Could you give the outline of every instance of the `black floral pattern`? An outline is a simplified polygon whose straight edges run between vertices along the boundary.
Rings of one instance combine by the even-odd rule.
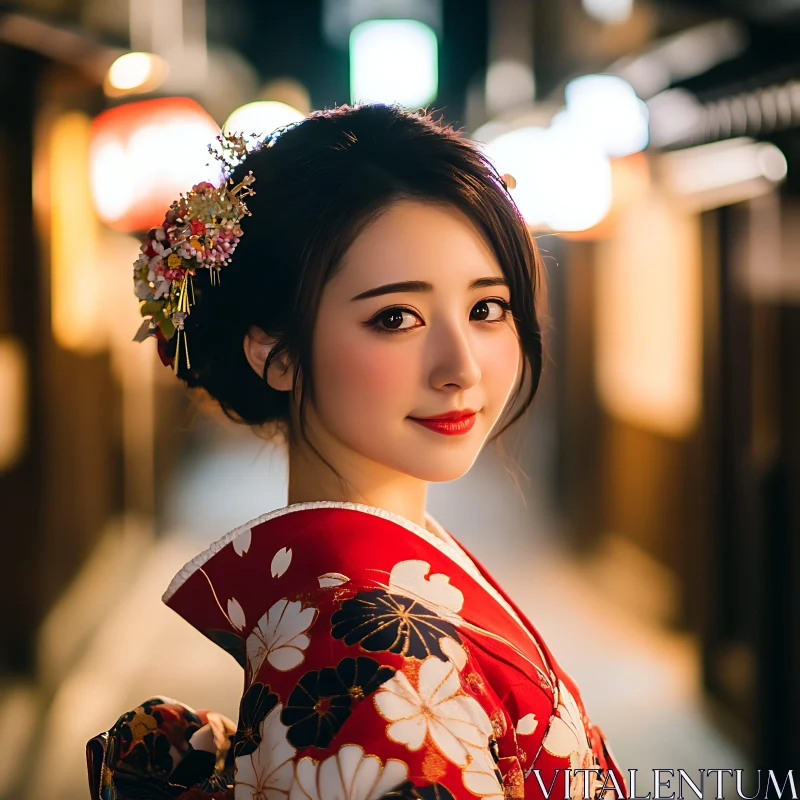
[[[326,747],[351,713],[352,698],[338,679],[334,668],[323,668],[322,670],[308,672],[300,680],[290,695],[288,702],[281,715],[282,722],[288,726],[287,739],[297,748],[308,746]]]
[[[443,660],[447,660],[438,640],[446,636],[460,643],[461,639],[452,624],[411,598],[390,593],[380,588],[359,593],[344,602],[331,618],[333,638],[344,640],[345,645],[358,644],[367,651],[386,651],[420,659],[433,655]]]
[[[240,705],[238,726],[234,746],[235,758],[255,752],[261,741],[261,725],[266,716],[275,706],[278,702],[278,696],[270,691],[269,687],[262,683],[253,683],[242,698]]]
[[[234,779],[233,763],[226,764],[224,772],[215,773],[215,754],[192,750],[184,759],[172,775],[168,777],[144,774],[139,770],[123,763],[114,771],[113,784],[117,794],[112,796],[133,800],[162,800],[182,797],[189,791],[204,792],[209,797],[223,797],[229,794],[227,787]]]
[[[204,631],[204,635],[235,658],[239,665],[246,669],[248,668],[248,662],[246,654],[246,644],[243,638],[229,631],[216,629],[208,629]]]
[[[225,760],[221,770],[216,770],[218,755],[208,751],[192,749],[175,769],[170,777],[170,784],[177,784],[211,794],[226,792],[227,786],[233,785],[235,770],[234,764],[233,735],[229,739],[231,745],[226,751]]]
[[[233,781],[232,735],[228,737],[227,744],[215,753],[195,749],[189,740],[204,725],[200,716],[186,706],[158,697],[153,697],[120,717],[110,731],[93,738],[87,745],[90,790],[93,800],[108,800],[113,797],[123,797],[129,800],[158,800],[182,796],[190,788],[206,794],[209,798],[222,796]],[[171,749],[175,745],[182,751],[176,766]]]
[[[455,800],[453,794],[446,788],[438,784],[431,784],[424,787],[415,786],[412,781],[407,781],[389,793],[382,796],[379,800]]]
[[[354,701],[362,700],[395,674],[395,669],[381,664],[370,658],[366,657],[348,658],[342,660],[336,667],[337,676]]]
[[[288,727],[287,739],[297,748],[309,746],[326,747],[350,715],[354,704],[364,699],[395,674],[395,670],[368,657],[344,658],[335,668],[327,667],[317,671],[311,671],[303,675],[289,696],[287,704],[281,713],[281,721]]]
[[[160,732],[154,732],[146,735],[141,741],[136,743],[119,762],[139,771],[163,775],[167,775],[173,770],[173,761],[170,751],[170,743],[166,735]]]
[[[186,790],[185,786],[173,784],[165,777],[145,774],[125,764],[120,764],[114,774],[113,784],[116,794],[110,797],[120,796],[129,800],[162,800],[162,798],[170,798],[177,797]]]
[[[161,697],[152,697],[119,718],[113,729],[118,732],[120,761],[133,769],[138,769],[156,775],[167,775],[173,770],[173,759],[170,753],[170,741],[161,729],[164,722],[163,712],[158,708],[167,702]],[[186,742],[202,726],[201,718],[187,708],[182,708],[181,712]]]

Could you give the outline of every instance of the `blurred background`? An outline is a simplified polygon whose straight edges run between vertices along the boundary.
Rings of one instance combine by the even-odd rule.
[[[534,411],[504,438],[516,461],[490,445],[464,479],[430,488],[429,512],[477,554],[531,617],[563,667],[577,680],[592,720],[604,730],[623,770],[640,769],[639,795],[653,790],[652,768],[683,768],[697,782],[700,768],[787,770],[800,764],[800,329],[800,0],[38,0],[0,4],[0,520],[6,571],[0,584],[0,798],[63,800],[87,797],[84,742],[148,697],[159,693],[236,718],[242,673],[232,659],[160,604],[160,596],[179,567],[231,528],[286,503],[285,453],[184,391],[150,346],[130,342],[140,320],[130,278],[141,232],[160,221],[170,201],[209,171],[207,145],[220,130],[267,131],[317,109],[357,100],[432,107],[474,140],[517,182],[512,194],[539,240],[547,270],[549,355]]]

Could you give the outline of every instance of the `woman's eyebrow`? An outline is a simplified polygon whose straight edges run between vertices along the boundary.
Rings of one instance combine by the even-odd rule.
[[[434,286],[430,283],[423,281],[405,281],[387,284],[370,289],[357,295],[350,300],[352,301],[384,295],[392,293],[407,292],[429,292],[434,290]],[[479,278],[470,283],[468,290],[473,290],[477,288],[484,288],[494,286],[507,286],[508,284],[504,277],[493,277]]]

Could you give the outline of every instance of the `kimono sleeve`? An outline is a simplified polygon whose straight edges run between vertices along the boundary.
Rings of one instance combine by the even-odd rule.
[[[216,712],[194,709],[172,698],[152,697],[120,716],[112,727],[89,740],[86,750],[90,796],[93,800],[124,800],[128,798],[161,797],[185,798],[189,800],[233,800],[233,743],[236,727],[230,719]]]
[[[267,787],[296,800],[348,797],[462,799],[504,798],[491,717],[464,675],[468,657],[456,622],[446,617],[446,610],[420,604],[419,600],[367,582],[359,584],[332,573],[301,599],[280,599],[262,616],[247,638],[248,674],[254,678],[243,698],[235,748],[236,798],[257,798]]]

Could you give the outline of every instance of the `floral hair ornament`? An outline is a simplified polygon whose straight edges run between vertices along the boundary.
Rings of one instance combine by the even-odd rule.
[[[218,187],[206,181],[196,184],[171,205],[161,226],[150,229],[141,248],[141,254],[134,264],[134,284],[136,297],[140,300],[140,313],[146,317],[132,341],[143,342],[152,335],[159,340],[159,352],[164,364],[173,366],[177,375],[182,343],[187,369],[191,367],[184,323],[194,302],[194,288],[192,280],[198,269],[208,269],[210,286],[219,285],[221,267],[229,263],[242,234],[240,223],[243,217],[250,214],[245,199],[255,193],[249,186],[256,180],[251,172],[235,185],[230,175],[233,169],[245,159],[249,152],[243,135],[224,135],[218,137],[219,148],[211,144],[208,149],[223,165],[223,181]],[[176,334],[178,338],[174,360],[166,356],[165,346]]]

